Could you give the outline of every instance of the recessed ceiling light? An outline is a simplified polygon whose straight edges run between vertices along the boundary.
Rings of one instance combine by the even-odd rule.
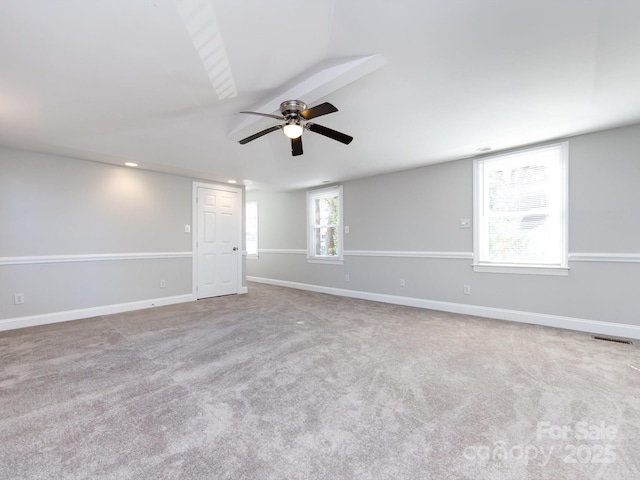
[[[230,184],[235,184],[238,182],[235,180],[228,180],[227,182]]]
[[[127,162],[126,161],[125,166],[132,167],[138,167],[138,164],[136,163],[131,162]]]
[[[492,150],[491,147],[482,147],[477,149],[478,152],[484,153]]]

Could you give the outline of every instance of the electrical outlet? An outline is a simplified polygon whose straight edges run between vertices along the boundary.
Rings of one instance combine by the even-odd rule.
[[[166,280],[162,279],[161,281],[160,279],[160,288],[165,288],[166,286]]]
[[[350,276],[349,274],[345,274],[345,282],[349,282],[350,280]]]
[[[23,304],[25,300],[24,294],[22,293],[17,293],[15,294],[14,295],[14,305]]]
[[[185,225],[184,228],[184,232],[187,233],[191,233],[191,225]]]
[[[403,287],[405,286],[405,279],[400,279],[400,286]]]
[[[471,286],[469,285],[464,285],[463,290],[464,294],[466,295],[470,295],[471,293]]]

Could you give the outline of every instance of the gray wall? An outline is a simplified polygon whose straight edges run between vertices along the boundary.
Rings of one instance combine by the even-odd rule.
[[[0,156],[0,320],[187,295],[192,294],[192,238],[183,228],[192,223],[192,186],[194,179],[99,163],[2,148]],[[77,261],[65,261],[57,256],[100,256],[114,254],[150,254],[156,258]],[[14,305],[13,293],[24,293],[26,302],[21,305]],[[166,280],[166,288],[160,288],[160,279]],[[46,263],[31,262],[45,257]]]
[[[306,239],[305,192],[273,193],[262,191],[247,191],[247,199],[259,201],[259,258],[247,261],[247,272],[249,276],[350,290],[575,318],[640,326],[635,297],[640,281],[640,229],[637,210],[640,200],[640,125],[569,138],[570,171],[569,230],[570,272],[568,277],[482,273],[473,273],[469,258],[420,258],[382,256],[379,252],[460,252],[470,254],[473,250],[472,229],[460,229],[460,218],[472,218],[472,160],[468,159],[344,183],[344,225],[350,226],[350,233],[345,235],[345,261],[343,266],[310,264],[305,259]],[[464,284],[471,285],[472,295],[463,295]],[[619,261],[613,254],[629,254],[625,261]],[[406,287],[400,287],[400,278],[405,279]],[[354,255],[366,251],[368,256]],[[344,282],[347,272],[351,281]]]

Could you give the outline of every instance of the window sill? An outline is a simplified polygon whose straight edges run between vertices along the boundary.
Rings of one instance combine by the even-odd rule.
[[[323,264],[330,265],[343,265],[344,263],[342,258],[337,258],[335,259],[331,258],[313,257],[307,257],[307,263]]]
[[[528,266],[520,265],[496,264],[492,265],[486,264],[474,264],[473,267],[474,272],[481,273],[519,274],[532,275],[563,276],[569,276],[569,267],[535,265]]]

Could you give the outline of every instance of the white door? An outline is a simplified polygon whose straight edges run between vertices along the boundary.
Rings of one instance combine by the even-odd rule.
[[[240,256],[240,247],[241,216],[239,196],[239,192],[233,190],[197,187],[197,196],[196,255],[197,299],[238,293],[239,289],[238,280],[238,275]]]

